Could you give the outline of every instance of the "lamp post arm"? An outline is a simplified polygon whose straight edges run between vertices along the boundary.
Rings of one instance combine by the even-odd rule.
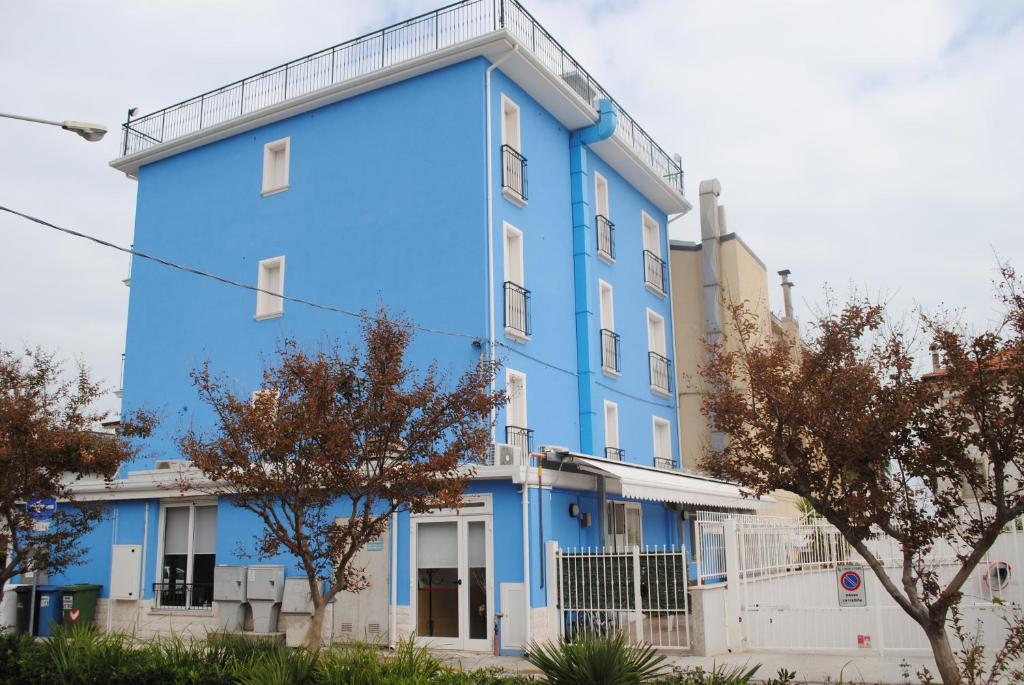
[[[49,120],[13,114],[0,112],[0,118],[8,118],[26,121],[63,127],[64,123],[65,122]]]

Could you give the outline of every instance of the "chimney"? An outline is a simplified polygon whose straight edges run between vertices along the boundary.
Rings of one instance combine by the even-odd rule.
[[[941,361],[939,348],[937,344],[933,344],[929,346],[929,350],[931,354],[932,370],[933,372],[937,372],[941,370]]]
[[[722,187],[717,179],[702,180],[699,186],[700,221],[701,225],[704,309],[707,337],[713,341],[717,340],[721,333],[720,323],[721,319],[720,312],[721,286],[719,250],[721,233],[719,221],[724,215],[717,203]]]
[[[717,209],[718,215],[718,225],[719,235],[722,236],[726,235],[728,232],[726,218],[726,214],[724,205],[719,205]]]
[[[788,268],[778,272],[782,279],[782,286],[784,298],[784,311],[785,319],[793,321],[794,317],[791,290],[795,284],[788,279],[791,272]]]

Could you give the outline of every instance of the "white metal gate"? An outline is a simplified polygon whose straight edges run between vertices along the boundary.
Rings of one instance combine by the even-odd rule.
[[[864,651],[895,654],[930,651],[924,633],[891,598],[862,559],[830,524],[816,521],[801,522],[753,521],[748,519],[724,521],[724,541],[729,561],[727,593],[737,610],[732,612],[738,622],[739,649],[839,652]],[[966,630],[973,634],[980,629],[986,649],[995,649],[1005,641],[1006,629],[1001,617],[1010,603],[1020,605],[1024,600],[1024,533],[1015,530],[1004,533],[979,565],[963,589],[961,612]],[[846,563],[863,564],[866,606],[840,607],[836,565]],[[883,538],[869,542],[873,552],[884,561],[891,577],[899,586],[901,569],[899,547],[893,540]],[[952,549],[939,547],[929,561],[945,583],[959,566]]]
[[[559,634],[569,641],[590,635],[623,632],[632,643],[646,642],[660,649],[688,649],[690,644],[689,627],[689,607],[687,595],[687,557],[685,549],[666,547],[635,547],[624,551],[599,548],[557,550],[555,559],[557,574]]]

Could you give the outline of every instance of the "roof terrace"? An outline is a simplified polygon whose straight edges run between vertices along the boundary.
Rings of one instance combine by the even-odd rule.
[[[510,39],[550,76],[555,76],[560,89],[579,99],[576,105],[596,119],[599,99],[609,100],[618,114],[614,137],[683,201],[683,173],[680,162],[667,154],[573,57],[551,36],[517,0],[464,0],[308,55],[124,123],[121,157],[111,164],[127,170],[134,166],[127,158],[140,159],[159,146],[223,129],[240,119],[256,119],[264,111],[335,88],[430,57],[455,54],[461,48],[484,44],[488,38],[502,37]]]

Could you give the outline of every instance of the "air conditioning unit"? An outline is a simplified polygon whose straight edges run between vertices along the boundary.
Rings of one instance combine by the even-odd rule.
[[[505,443],[496,443],[493,447],[493,459],[489,461],[491,465],[498,466],[522,466],[524,459],[522,447]]]

